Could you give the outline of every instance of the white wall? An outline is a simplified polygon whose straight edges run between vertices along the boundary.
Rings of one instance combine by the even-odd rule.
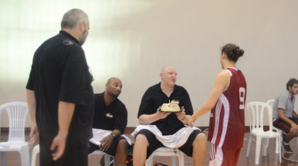
[[[25,88],[34,51],[43,41],[59,32],[61,18],[66,11],[74,7],[83,9],[89,16],[91,29],[86,42],[83,46],[90,67],[95,79],[93,85],[95,94],[104,91],[104,86],[107,79],[113,76],[119,77],[123,83],[123,91],[119,98],[125,103],[129,112],[128,127],[133,127],[138,125],[137,113],[141,98],[146,89],[159,81],[159,72],[164,65],[173,65],[178,71],[177,84],[184,86],[189,93],[195,110],[206,101],[212,89],[215,75],[222,70],[219,63],[220,47],[229,42],[237,44],[245,50],[245,55],[237,62],[237,67],[241,69],[246,76],[248,89],[247,102],[254,101],[264,101],[274,98],[285,89],[287,80],[293,77],[298,78],[297,64],[298,60],[298,31],[297,12],[298,2],[293,0],[283,1],[278,0],[248,1],[235,1],[231,0],[219,1],[196,0],[182,1],[164,0],[160,1],[130,0],[123,1],[119,0],[99,1],[94,0],[76,1],[62,1],[54,0],[50,2],[29,0],[23,1],[17,1],[1,0],[0,13],[0,46],[0,104],[12,101],[26,101]],[[209,113],[202,117],[197,119],[196,126],[209,126]],[[1,126],[7,126],[5,114],[1,121]],[[28,116],[27,126],[32,125]]]

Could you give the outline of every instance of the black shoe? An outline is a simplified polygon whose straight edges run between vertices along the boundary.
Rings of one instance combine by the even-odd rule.
[[[284,146],[285,153],[293,153],[292,148],[291,150],[290,145],[285,145],[283,141],[283,148]]]

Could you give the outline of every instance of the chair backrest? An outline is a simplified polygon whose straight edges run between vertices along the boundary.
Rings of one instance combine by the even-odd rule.
[[[26,102],[9,102],[11,103],[7,103],[0,106],[0,113],[2,113],[2,111],[6,110],[9,120],[9,133],[8,142],[11,141],[25,141],[25,123],[28,112],[28,106]]]
[[[272,107],[268,104],[264,102],[249,102],[246,106],[246,111],[248,111],[250,127],[251,132],[253,130],[260,131],[264,131],[263,126],[264,128],[264,124],[263,121],[265,120],[263,119],[268,117],[269,124],[269,130],[272,131]],[[267,110],[267,114],[265,114],[266,112]]]
[[[266,103],[270,105],[273,110],[273,106],[275,99],[271,99],[266,102]]]

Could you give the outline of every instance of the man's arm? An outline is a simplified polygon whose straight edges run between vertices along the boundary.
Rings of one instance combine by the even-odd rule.
[[[121,132],[119,130],[115,129],[114,129],[111,134],[102,139],[102,141],[100,141],[101,143],[99,146],[100,150],[105,151],[109,149],[110,145],[114,138],[115,138],[121,135]]]
[[[175,113],[177,117],[183,124],[187,125],[188,123],[188,121],[191,117],[191,115],[187,115],[185,112],[184,106],[181,107],[181,112]]]
[[[58,160],[63,154],[65,149],[67,134],[68,136],[69,127],[71,122],[75,107],[75,104],[61,101],[59,102],[58,113],[58,118],[59,128],[58,135],[55,137],[51,146],[51,150],[53,150],[54,151],[53,156],[53,160]]]
[[[162,112],[158,111],[160,110],[160,106],[157,111],[155,112],[157,113],[152,114],[148,115],[150,114],[142,114],[139,118],[139,123],[142,125],[148,125],[156,121],[162,119],[164,119],[171,113],[167,112]]]
[[[34,91],[32,90],[27,89],[27,102],[30,116],[33,124],[32,125],[30,133],[31,140],[28,143],[29,146],[31,146],[37,143],[37,142],[39,138],[39,134],[36,122],[36,101]]]

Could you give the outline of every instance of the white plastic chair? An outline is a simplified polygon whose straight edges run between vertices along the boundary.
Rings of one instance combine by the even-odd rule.
[[[37,145],[33,148],[32,153],[31,166],[36,166],[36,160],[38,153],[39,155],[40,149],[39,144]]]
[[[88,157],[90,157],[92,155],[103,155],[105,163],[106,166],[110,166],[110,155],[100,150],[95,150],[95,151],[89,154]],[[113,155],[114,163],[113,161],[113,166],[115,166],[115,160]]]
[[[267,105],[268,103],[271,107],[273,111],[273,106],[275,99],[271,99],[267,101]],[[273,125],[273,130],[274,130],[280,134],[281,136],[282,139],[282,130],[279,129],[274,127]],[[297,142],[297,150],[298,148],[298,136],[296,140]],[[277,147],[277,142],[276,145]]]
[[[281,162],[281,153],[280,138],[281,140],[280,134],[273,131],[272,124],[272,110],[269,104],[262,102],[251,102],[246,105],[246,112],[247,110],[249,116],[250,130],[250,134],[248,146],[247,151],[247,156],[245,157],[249,157],[250,148],[252,140],[252,136],[256,136],[256,145],[255,160],[255,164],[259,164],[259,160],[261,148],[261,143],[263,138],[268,138],[268,139],[264,139],[263,154],[263,156],[266,156],[266,152],[268,143],[269,138],[276,138],[277,140],[277,144],[276,149],[278,149],[279,157],[279,161]],[[264,128],[263,119],[268,116],[269,126],[269,131],[264,131],[263,126]],[[267,109],[267,115],[264,114]]]
[[[1,152],[1,166],[6,166],[7,164],[7,152]],[[1,123],[1,114],[3,110],[0,109],[0,125]],[[1,126],[0,128],[0,139],[1,137]]]
[[[0,142],[0,151],[3,152],[13,151],[17,151],[20,153],[22,166],[30,166],[29,147],[27,142],[25,142],[25,123],[28,112],[28,107],[26,102],[9,102],[11,103],[7,103],[0,106],[0,112],[6,110],[9,120],[9,132],[8,141],[6,142]]]
[[[172,148],[168,148],[163,147],[159,148],[152,153],[146,161],[146,166],[153,166],[153,160],[154,156],[171,156],[171,162],[172,166],[176,166],[176,155],[178,158],[179,162],[179,166],[184,166],[184,153],[179,150],[180,149]]]

